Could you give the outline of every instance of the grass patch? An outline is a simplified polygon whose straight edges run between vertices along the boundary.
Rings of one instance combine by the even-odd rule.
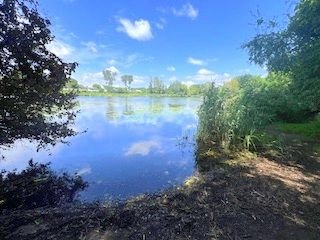
[[[280,123],[279,122],[278,127],[285,132],[290,133],[298,134],[309,138],[316,138],[320,137],[320,119],[315,119],[315,120],[307,122],[301,123]]]

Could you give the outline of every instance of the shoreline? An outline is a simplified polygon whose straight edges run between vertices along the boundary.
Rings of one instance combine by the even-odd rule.
[[[319,199],[320,179],[319,156],[310,155],[314,145],[308,142],[308,148],[299,146],[301,142],[294,143],[291,139],[286,152],[282,153],[273,150],[256,154],[245,152],[238,153],[227,156],[213,157],[204,147],[201,151],[206,156],[197,160],[209,162],[211,169],[187,179],[184,184],[177,188],[173,188],[154,194],[137,196],[126,201],[110,203],[95,203],[79,205],[69,205],[58,208],[44,208],[33,210],[3,212],[0,216],[2,239],[122,239],[245,239],[249,238],[254,239],[320,239],[320,210]]]
[[[202,97],[202,95],[180,95],[162,94],[151,94],[145,93],[147,94],[139,93],[108,93],[90,92],[87,92],[78,94],[77,92],[76,96],[88,96],[107,97],[174,97],[184,98],[193,97]]]

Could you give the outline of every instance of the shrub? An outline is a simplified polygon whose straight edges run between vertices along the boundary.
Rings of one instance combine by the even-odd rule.
[[[291,81],[289,75],[281,73],[270,73],[266,78],[255,76],[247,75],[236,78],[219,87],[212,86],[205,94],[203,103],[199,111],[199,126],[198,139],[208,144],[214,145],[223,149],[238,148],[252,149],[256,148],[256,143],[259,143],[260,133],[267,125],[276,120],[296,120],[303,110],[303,108],[299,108],[299,103],[293,96],[290,89]]]

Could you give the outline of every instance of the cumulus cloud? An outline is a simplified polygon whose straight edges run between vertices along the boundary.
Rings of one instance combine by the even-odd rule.
[[[88,72],[81,75],[82,76],[77,76],[76,78],[79,82],[79,83],[84,85],[87,86],[91,85],[95,83],[102,84],[104,80],[102,72],[96,72],[92,73]]]
[[[150,23],[146,20],[142,19],[131,21],[128,19],[124,18],[120,18],[119,21],[120,25],[117,29],[117,31],[125,33],[131,38],[140,41],[146,41],[152,39],[153,37]]]
[[[198,9],[194,8],[190,3],[188,3],[184,5],[179,9],[173,9],[173,14],[177,16],[183,16],[191,18],[193,21],[196,17],[197,18],[199,12]]]
[[[168,68],[167,66],[167,71],[171,71],[172,72],[176,71],[176,68],[173,66],[169,66]]]
[[[203,68],[201,69],[199,69],[197,73],[199,75],[210,75],[214,74],[214,72],[210,70]]]
[[[62,41],[56,40],[54,40],[47,45],[47,49],[51,52],[58,56],[59,57],[64,59],[70,56],[73,52],[73,47],[66,43]]]
[[[198,66],[206,65],[206,62],[204,60],[193,58],[194,57],[189,57],[187,60],[187,62],[193,65],[200,65]]]
[[[213,83],[217,86],[220,86],[224,84],[224,83],[232,78],[231,74],[227,73],[217,73],[211,70],[204,68],[202,68],[198,70],[195,75],[187,76],[187,80],[184,83],[188,85],[190,85],[208,82],[215,82]]]
[[[111,66],[107,68],[104,70],[108,70],[114,73],[119,74],[120,72],[115,66]]]

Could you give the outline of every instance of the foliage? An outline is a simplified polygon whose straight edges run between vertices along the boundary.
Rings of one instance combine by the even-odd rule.
[[[319,138],[320,136],[320,120],[318,119],[314,119],[316,120],[309,121],[302,123],[279,123],[278,126],[280,129],[286,132],[290,133],[303,135],[303,136],[311,138]]]
[[[223,87],[218,87],[212,86],[205,95],[203,103],[199,111],[199,130],[198,139],[224,149],[237,148],[254,149],[260,141],[260,132],[271,122],[288,117],[286,114],[288,109],[296,107],[290,105],[290,93],[289,88],[291,80],[288,75],[280,73],[271,73],[266,78],[248,75],[238,77],[228,82]]]
[[[163,81],[159,78],[157,77],[155,77],[150,79],[149,88],[149,92],[152,93],[160,94],[165,93],[165,85]]]
[[[108,91],[112,91],[113,82],[117,79],[116,78],[117,72],[107,69],[103,71],[103,75],[105,82],[106,80],[107,86]]]
[[[26,169],[19,173],[15,171],[9,172],[2,171],[0,175],[0,209],[30,209],[47,206],[57,206],[74,201],[77,193],[84,190],[88,185],[79,175],[71,176],[66,173],[64,173],[60,176],[49,168],[49,164],[38,164],[30,160],[29,165]]]
[[[121,79],[125,86],[126,90],[127,90],[129,89],[131,84],[133,81],[133,76],[131,75],[123,75],[122,77],[121,75]]]
[[[209,89],[211,85],[207,83],[203,84],[196,84],[189,86],[188,91],[188,95],[202,95]]]
[[[187,86],[178,81],[173,81],[175,82],[172,82],[169,86],[167,90],[167,93],[177,95],[183,96],[187,95],[188,91],[188,90]]]
[[[101,85],[97,84],[93,84],[92,87],[93,89],[98,91],[99,92],[103,92],[104,90],[104,89]]]
[[[72,89],[76,89],[80,88],[80,86],[78,82],[78,81],[72,78],[70,78],[67,82],[65,86],[67,88]]]
[[[320,1],[314,0],[301,0],[295,9],[293,16],[290,17],[288,26],[284,29],[280,30],[276,30],[273,28],[268,28],[268,31],[263,34],[258,34],[250,41],[243,46],[248,50],[250,61],[267,67],[269,71],[280,71],[292,75],[292,83],[291,90],[293,94],[300,111],[290,114],[300,119],[312,117],[320,111],[320,57],[320,20],[319,16],[320,8]],[[262,25],[263,19],[257,24]]]
[[[58,57],[49,51],[46,46],[54,39],[49,28],[50,24],[49,20],[40,16],[35,0],[4,0],[0,5],[0,145],[9,145],[13,143],[18,139],[25,139],[38,142],[38,148],[42,147],[48,144],[54,145],[58,142],[62,142],[65,137],[77,134],[69,127],[73,122],[75,117],[75,113],[72,109],[75,105],[73,92],[63,92],[62,89],[67,82],[71,73],[76,68],[76,63],[65,63]]]

